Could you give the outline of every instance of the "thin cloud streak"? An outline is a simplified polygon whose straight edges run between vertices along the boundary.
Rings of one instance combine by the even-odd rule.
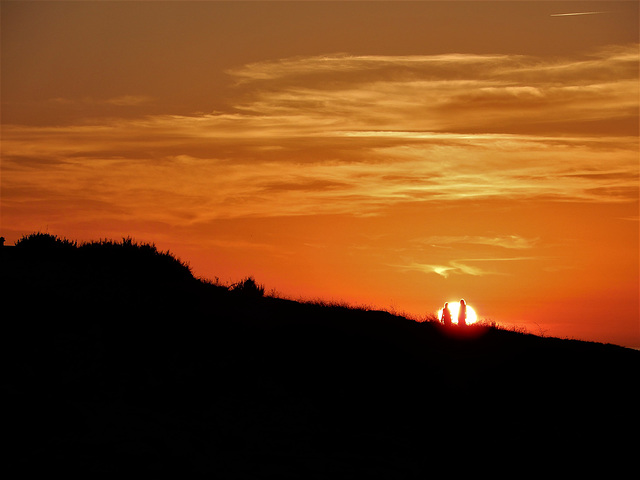
[[[236,78],[239,84],[250,82],[316,75],[355,74],[353,80],[376,72],[380,74],[389,69],[408,75],[413,72],[431,68],[460,70],[473,66],[482,67],[492,63],[499,64],[509,61],[512,57],[508,55],[478,55],[456,54],[399,56],[334,54],[318,56],[285,58],[273,61],[265,61],[248,64],[238,68],[226,70],[228,74]]]
[[[432,236],[422,240],[427,244],[434,244],[438,246],[456,244],[483,245],[499,247],[510,249],[529,249],[534,247],[539,239],[529,239],[517,235],[497,236],[493,237],[464,235],[466,236]]]
[[[444,264],[435,264],[415,262],[408,262],[403,265],[391,265],[403,272],[414,271],[427,274],[436,274],[446,279],[452,275],[465,275],[476,276],[499,275],[510,275],[495,269],[490,270],[471,265],[468,263],[481,262],[485,263],[498,262],[511,262],[536,260],[537,257],[509,257],[505,258],[479,258],[469,259],[451,260]]]
[[[552,14],[549,16],[554,17],[577,16],[589,15],[593,15],[607,13],[609,12],[599,11],[591,11],[589,12],[582,12],[566,13]]]

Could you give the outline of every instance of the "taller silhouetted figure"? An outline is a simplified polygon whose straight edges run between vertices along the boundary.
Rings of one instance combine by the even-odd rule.
[[[451,311],[450,311],[448,306],[448,302],[445,302],[444,307],[442,311],[441,320],[444,324],[446,326],[450,326],[451,324]]]
[[[467,319],[466,304],[463,298],[460,301],[460,305],[458,313],[458,325],[461,326],[466,326],[466,317]]]

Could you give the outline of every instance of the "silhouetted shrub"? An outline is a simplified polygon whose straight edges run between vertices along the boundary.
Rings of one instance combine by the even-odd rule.
[[[45,233],[38,232],[27,235],[25,235],[16,242],[15,246],[19,247],[36,249],[65,248],[69,249],[77,247],[77,242],[62,238],[60,238],[55,235]]]
[[[235,284],[231,287],[231,291],[235,293],[246,297],[253,298],[263,297],[265,289],[263,285],[256,284],[254,277],[248,277],[243,280]]]
[[[85,275],[103,282],[117,278],[119,283],[145,282],[141,285],[155,284],[159,282],[190,280],[194,278],[190,266],[175,257],[168,251],[159,251],[154,244],[138,243],[130,237],[123,238],[121,242],[110,240],[103,240],[87,242],[81,244],[46,233],[37,232],[24,236],[14,244],[21,250],[39,253],[32,258],[40,262],[46,261],[49,268],[79,278]],[[54,256],[46,252],[55,252]]]
[[[440,321],[435,313],[428,313],[425,318],[424,321],[426,322],[430,322],[439,323]]]
[[[162,276],[169,274],[175,278],[192,278],[191,267],[175,257],[168,251],[159,251],[154,244],[137,243],[130,237],[125,237],[120,243],[112,240],[100,240],[83,244],[78,248],[91,258],[107,264],[112,268],[134,272],[144,273],[149,277]]]

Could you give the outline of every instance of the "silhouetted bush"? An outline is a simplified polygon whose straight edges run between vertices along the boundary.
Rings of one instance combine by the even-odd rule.
[[[78,249],[90,256],[110,262],[112,267],[121,267],[129,269],[141,269],[148,274],[155,274],[164,273],[182,277],[192,278],[191,267],[175,257],[168,251],[159,251],[154,244],[137,243],[130,237],[125,237],[120,243],[112,240],[100,240],[82,244]]]
[[[168,251],[159,251],[154,244],[138,243],[130,237],[123,238],[122,241],[104,240],[86,242],[79,245],[77,242],[46,233],[37,232],[22,237],[15,245],[21,251],[39,253],[32,260],[47,263],[49,269],[62,273],[79,278],[86,276],[103,281],[116,278],[119,282],[127,284],[144,280],[141,285],[194,279],[190,266],[175,257]],[[27,257],[23,257],[21,261],[28,262]],[[53,255],[46,254],[50,251]],[[42,258],[45,253],[47,258]]]
[[[25,235],[16,242],[15,246],[19,247],[35,249],[64,248],[70,249],[77,247],[77,242],[68,240],[64,238],[60,238],[55,235],[45,233],[37,232],[27,235]]]
[[[439,323],[440,321],[435,313],[428,313],[425,318],[424,321],[426,322],[430,322]]]
[[[243,280],[235,284],[231,287],[231,291],[242,296],[250,298],[256,298],[263,297],[265,289],[263,285],[257,284],[253,277],[248,277]]]

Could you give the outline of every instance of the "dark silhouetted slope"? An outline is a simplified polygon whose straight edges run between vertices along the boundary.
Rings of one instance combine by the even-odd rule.
[[[195,279],[185,264],[151,246],[130,242],[98,242],[81,246],[52,237],[1,249],[3,314],[1,341],[3,369],[2,394],[5,401],[5,437],[10,440],[9,459],[23,470],[119,474],[135,473],[205,474],[223,478],[424,478],[444,469],[452,475],[484,472],[509,474],[598,472],[613,476],[635,462],[637,447],[640,352],[610,345],[539,337],[483,327],[446,330],[436,323],[418,323],[384,312],[302,303],[263,296],[259,286],[247,281],[232,290]]]

